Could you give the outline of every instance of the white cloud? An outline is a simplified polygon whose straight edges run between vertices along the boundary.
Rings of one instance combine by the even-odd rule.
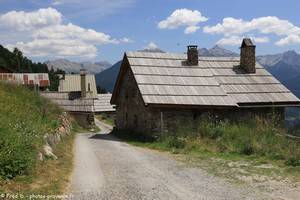
[[[97,46],[107,44],[112,44],[127,43],[133,41],[128,38],[114,39],[109,35],[92,29],[88,29],[72,24],[73,23],[64,24],[62,18],[62,14],[55,9],[51,8],[41,9],[31,12],[18,11],[20,12],[12,11],[0,16],[0,26],[2,30],[0,28],[0,35],[12,33],[16,33],[19,37],[5,46],[10,48],[17,47],[22,51],[24,51],[25,55],[35,57],[48,57],[52,58],[59,57],[71,57],[92,59],[96,57],[98,51]]]
[[[243,38],[244,37],[234,36],[229,36],[231,37],[227,37],[220,39],[217,43],[217,44],[225,46],[236,46],[241,45]],[[269,38],[267,37],[249,37],[256,43],[265,43],[269,42]]]
[[[34,38],[51,39],[77,39],[85,42],[99,44],[118,43],[116,39],[111,39],[111,36],[108,35],[101,32],[98,32],[92,29],[85,29],[76,25],[70,23],[66,25],[59,24],[61,25],[59,25],[51,26],[37,30],[33,35]]]
[[[266,17],[255,18],[250,21],[246,21],[239,19],[228,17],[229,18],[224,18],[222,23],[219,23],[213,26],[205,26],[203,30],[205,33],[214,34],[223,34],[226,38],[234,36],[239,36],[252,32],[256,31],[262,34],[273,34],[280,37],[284,37],[274,44],[281,45],[286,45],[294,43],[300,40],[296,39],[300,36],[300,27],[296,26],[287,20],[280,19],[274,16],[268,16]],[[267,40],[261,40],[264,42]]]
[[[15,47],[16,46],[22,50],[26,55],[30,55],[34,57],[46,57],[50,55],[55,55],[55,57],[76,57],[88,59],[95,58],[97,54],[97,49],[94,45],[82,42],[83,41],[77,40],[52,39],[34,39],[33,41],[27,42],[18,42],[14,45],[8,45],[7,47],[11,49]]]
[[[0,16],[0,25],[5,28],[10,28],[15,29],[19,31],[25,31],[32,30],[43,27],[60,24],[62,21],[62,15],[55,9],[51,8],[48,8],[44,9],[40,9],[36,11],[31,12],[17,11],[11,11],[5,14],[1,15]]]
[[[200,27],[198,26],[188,26],[184,31],[185,34],[191,34],[196,32]]]
[[[153,42],[151,42],[144,48],[147,49],[152,50],[160,48]]]
[[[199,28],[197,25],[202,22],[204,22],[208,20],[208,18],[202,15],[200,11],[196,10],[191,10],[187,9],[183,8],[185,9],[178,9],[173,12],[167,19],[163,20],[158,23],[158,28],[161,29],[175,29],[181,27],[186,27],[184,32],[187,34],[196,32]]]
[[[133,43],[134,41],[132,39],[125,37],[121,39],[120,38],[120,42],[127,43]]]
[[[300,44],[300,34],[296,35],[297,34],[293,34],[291,35],[290,35],[286,37],[281,39],[275,43],[275,44],[279,46],[283,46],[291,44]]]

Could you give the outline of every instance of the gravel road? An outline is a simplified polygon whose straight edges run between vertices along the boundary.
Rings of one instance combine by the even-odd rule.
[[[132,200],[143,199],[151,200],[166,199],[175,200],[179,199],[186,200],[192,200],[203,199],[207,200],[228,199],[263,199],[262,195],[250,189],[231,184],[220,178],[211,175],[200,169],[188,167],[165,154],[159,152],[131,146],[118,140],[109,134],[110,128],[101,122],[97,121],[97,125],[101,128],[101,132],[97,134],[85,133],[77,135],[75,143],[75,168],[72,176],[71,187],[70,189],[73,195],[73,199],[83,199],[124,200],[128,199]]]

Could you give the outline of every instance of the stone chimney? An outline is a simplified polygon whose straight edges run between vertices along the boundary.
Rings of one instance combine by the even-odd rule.
[[[198,49],[196,45],[189,45],[187,48],[187,58],[188,56],[187,60],[189,65],[198,65]]]
[[[242,68],[248,73],[256,73],[256,67],[255,69],[256,62],[256,58],[255,51],[256,47],[252,42],[250,38],[245,38],[243,40],[240,50],[241,48],[240,59],[240,64],[241,68]]]
[[[84,69],[80,69],[80,76],[81,92],[81,98],[85,98],[86,96],[86,70]]]

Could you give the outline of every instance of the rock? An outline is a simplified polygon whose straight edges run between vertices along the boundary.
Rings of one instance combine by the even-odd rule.
[[[66,128],[65,130],[64,126],[60,126],[58,130],[60,134],[65,134],[66,132]]]
[[[56,146],[61,140],[60,134],[58,133],[54,133],[56,134],[47,134],[44,136],[46,139],[46,143],[50,145],[52,147]]]
[[[37,160],[39,161],[43,161],[44,159],[43,160],[43,155],[40,151],[37,156]]]
[[[44,145],[43,148],[45,157],[51,158],[55,160],[57,159],[57,157],[53,152],[52,148],[48,145]]]

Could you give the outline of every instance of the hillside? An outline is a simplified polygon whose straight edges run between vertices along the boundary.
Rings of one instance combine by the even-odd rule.
[[[29,199],[30,194],[62,194],[68,183],[69,177],[72,170],[74,131],[78,127],[76,123],[66,115],[64,115],[62,110],[48,100],[41,97],[36,93],[22,86],[0,82],[0,177],[0,194],[23,194],[25,199]]]
[[[121,62],[123,61],[119,61],[116,63],[111,67],[107,69],[100,73],[96,74],[95,79],[96,77],[96,82],[97,86],[101,86],[101,87],[106,89],[108,92],[112,93],[116,79],[117,79],[118,73],[121,66]]]
[[[16,48],[12,52],[0,45],[0,67],[3,67],[10,70],[15,73],[48,73],[49,75],[50,85],[48,89],[52,91],[57,91],[59,79],[58,74],[64,73],[64,71],[63,71],[58,68],[56,70],[50,69],[49,70],[47,65],[43,63],[36,63],[24,56],[23,57],[23,53]]]
[[[5,67],[12,70],[12,71],[17,72],[37,73],[47,73],[48,71],[47,65],[40,63],[35,63],[23,55],[23,53],[16,48],[12,52],[0,45],[0,66]]]
[[[26,175],[30,174],[32,169],[35,167],[37,154],[43,143],[43,138],[46,133],[52,131],[57,127],[59,122],[58,119],[62,111],[56,106],[52,104],[47,100],[42,98],[37,94],[21,86],[7,84],[0,82],[0,136],[1,140],[0,157],[0,178],[12,178],[19,175]]]
[[[297,52],[293,51],[288,51],[281,54],[258,56],[257,59],[266,69],[278,79],[287,87],[299,97],[300,97],[300,88],[299,84],[300,78],[300,56]]]
[[[108,68],[112,66],[109,62],[105,61],[95,62],[96,63],[88,62],[76,62],[70,61],[66,59],[55,59],[57,60],[46,61],[45,63],[48,67],[49,69],[53,68],[54,69],[61,69],[67,72],[68,73],[79,73],[79,72],[81,68],[85,68],[87,70],[91,73],[99,73]]]

